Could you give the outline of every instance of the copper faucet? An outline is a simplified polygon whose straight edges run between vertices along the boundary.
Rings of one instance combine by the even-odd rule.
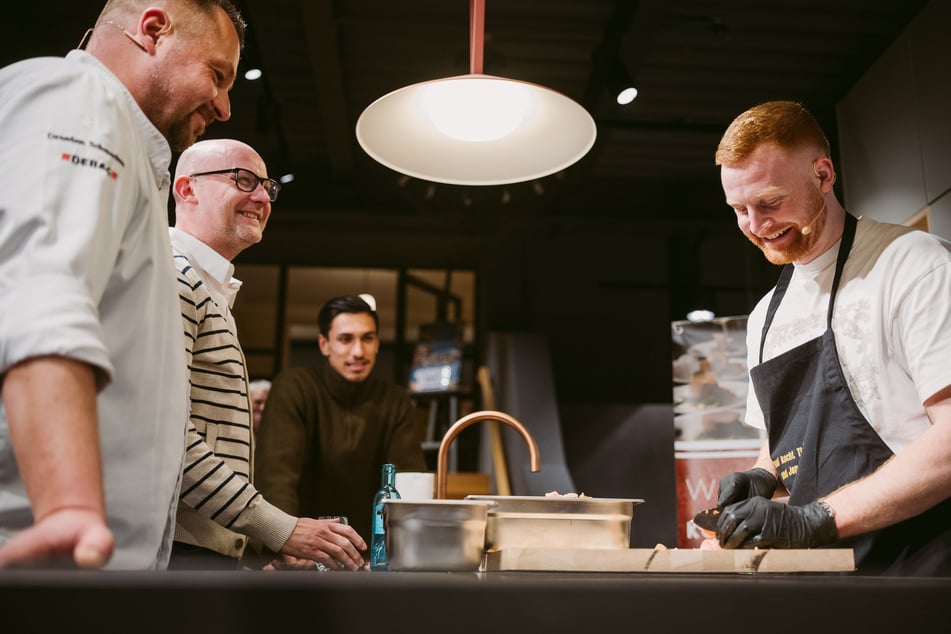
[[[524,425],[510,415],[497,411],[486,410],[474,412],[459,419],[447,430],[443,437],[438,451],[436,477],[437,481],[436,499],[445,499],[447,494],[447,462],[449,447],[457,435],[464,429],[475,423],[486,420],[496,420],[510,426],[520,433],[528,446],[530,457],[530,472],[540,472],[540,459],[536,442]]]

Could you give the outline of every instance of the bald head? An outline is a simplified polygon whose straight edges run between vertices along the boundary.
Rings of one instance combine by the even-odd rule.
[[[252,155],[263,164],[263,160],[251,146],[238,140],[232,139],[211,139],[195,143],[182,153],[177,163],[175,174],[176,181],[183,176],[196,172],[233,166],[234,160],[248,155]]]
[[[269,193],[261,179],[267,179],[266,165],[260,155],[249,145],[233,139],[214,139],[196,143],[181,154],[177,165],[173,188],[175,202],[176,228],[197,238],[231,261],[245,248],[260,241],[271,210]]]

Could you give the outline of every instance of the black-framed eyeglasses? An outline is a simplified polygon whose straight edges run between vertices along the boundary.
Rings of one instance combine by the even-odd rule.
[[[269,178],[263,178],[248,169],[237,167],[232,168],[194,173],[189,175],[190,178],[209,175],[231,174],[237,188],[242,191],[250,193],[254,191],[259,184],[264,188],[271,202],[275,202],[282,185],[277,181]]]

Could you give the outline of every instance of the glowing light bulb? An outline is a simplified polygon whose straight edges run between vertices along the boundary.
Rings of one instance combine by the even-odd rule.
[[[625,105],[631,103],[636,97],[638,93],[637,89],[633,87],[628,87],[618,92],[616,99],[617,103],[621,105]]]
[[[531,89],[519,82],[495,79],[473,78],[459,78],[433,82],[426,85],[419,98],[419,107],[435,127],[446,136],[462,141],[477,142],[496,140],[512,133],[531,115],[534,105]]]
[[[699,309],[688,312],[686,316],[688,321],[696,323],[707,322],[711,321],[715,318],[715,314],[711,311],[706,309]]]

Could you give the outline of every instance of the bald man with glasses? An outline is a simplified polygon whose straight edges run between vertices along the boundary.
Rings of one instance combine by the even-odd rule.
[[[361,553],[367,546],[352,528],[335,521],[293,517],[268,502],[253,486],[253,414],[246,366],[231,308],[241,283],[235,279],[232,261],[243,250],[260,241],[281,185],[269,177],[263,160],[253,148],[233,139],[201,141],[184,152],[179,160],[173,185],[176,225],[169,230],[178,279],[186,357],[190,380],[190,408],[183,476],[170,569],[238,569],[250,541],[313,570],[316,562],[331,570],[363,568]],[[244,561],[246,568],[258,565]]]

